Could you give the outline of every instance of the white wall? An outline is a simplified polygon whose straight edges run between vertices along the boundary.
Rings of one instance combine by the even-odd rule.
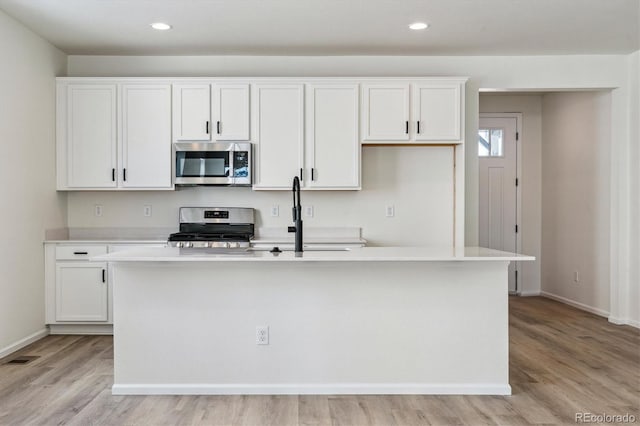
[[[342,226],[363,228],[363,237],[372,245],[453,245],[453,149],[449,147],[406,147],[394,148],[368,146],[362,152],[363,187],[361,191],[304,191],[301,197],[303,206],[313,205],[314,217],[302,217],[306,227],[331,227]],[[69,193],[68,223],[70,227],[177,227],[178,207],[183,206],[244,206],[257,208],[257,227],[280,227],[286,233],[286,227],[292,224],[291,209],[291,191],[253,191],[249,188],[197,187],[181,189],[175,192],[73,192]],[[395,217],[387,218],[384,210],[387,205],[395,205]],[[103,217],[94,217],[94,204],[103,204]],[[143,205],[152,205],[152,218],[143,217]],[[269,216],[273,205],[279,205],[280,216],[276,218]]]
[[[542,98],[542,251],[542,293],[561,298],[604,315],[609,315],[610,285],[610,174],[611,94],[607,91],[545,94]],[[574,281],[574,271],[579,272],[579,282]]]
[[[611,282],[622,290],[612,298],[612,318],[624,316],[623,307],[628,305],[632,264],[636,258],[631,258],[628,236],[633,226],[629,208],[639,193],[631,189],[631,168],[637,165],[630,160],[632,126],[636,126],[629,114],[630,103],[636,94],[631,91],[629,55],[572,55],[558,56],[421,57],[417,56],[406,57],[344,56],[337,57],[225,56],[68,56],[68,72],[70,76],[428,76],[445,75],[470,77],[466,87],[466,144],[475,144],[478,120],[478,92],[480,88],[553,91],[567,89],[611,89],[611,129],[610,144],[612,159],[617,165],[611,176],[611,187],[622,188],[619,197],[612,198],[610,206],[612,222],[611,249]],[[478,237],[477,213],[478,197],[478,168],[475,150],[465,150],[465,187],[457,190],[465,190],[465,239],[467,245],[477,245]]]
[[[631,171],[631,185],[632,203],[630,207],[630,213],[632,228],[630,234],[630,256],[632,267],[630,274],[627,304],[627,318],[631,324],[640,327],[640,222],[637,218],[640,218],[640,50],[629,56],[629,69],[630,91],[633,95],[630,101],[629,112],[631,124],[630,129],[631,136],[630,153],[629,157],[632,164]]]
[[[519,225],[522,248],[522,252],[537,257],[535,262],[520,262],[521,294],[538,294],[541,288],[540,283],[541,224],[541,153],[542,131],[542,93],[512,95],[508,94],[490,94],[482,93],[479,99],[479,109],[481,113],[502,113],[507,112],[522,113],[522,132],[520,136],[522,167],[519,173],[522,198],[521,203],[521,221]]]
[[[66,56],[61,52],[0,10],[0,56],[4,58],[0,71],[0,133],[3,149],[0,158],[0,198],[3,202],[0,212],[0,222],[4,227],[3,237],[5,241],[0,250],[0,357],[16,348],[15,344],[44,329],[44,270],[43,249],[44,229],[66,227],[66,195],[55,193],[55,76],[65,74]]]

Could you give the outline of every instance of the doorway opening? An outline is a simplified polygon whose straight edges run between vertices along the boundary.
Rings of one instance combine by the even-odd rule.
[[[611,121],[612,111],[612,93],[611,89],[589,90],[575,90],[557,91],[516,91],[493,93],[480,93],[477,144],[476,150],[478,170],[478,207],[479,243],[486,246],[536,256],[536,261],[515,265],[510,278],[510,291],[522,296],[541,295],[607,317],[611,311],[610,296],[615,289],[611,266],[615,260],[611,256],[612,223],[611,208],[615,190],[612,181],[616,171],[612,162],[613,128]],[[516,120],[515,144],[507,139],[512,132],[508,119]],[[515,160],[503,165],[513,153],[509,146],[515,146]],[[498,246],[499,241],[509,245]]]

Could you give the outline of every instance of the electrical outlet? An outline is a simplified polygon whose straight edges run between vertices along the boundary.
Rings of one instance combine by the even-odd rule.
[[[97,203],[94,207],[94,215],[97,217],[102,217],[103,215],[103,206],[98,204]]]
[[[304,207],[305,216],[308,217],[313,217],[314,213],[314,209],[313,205],[308,205]]]
[[[578,271],[574,271],[574,278],[573,276],[574,282],[578,283],[579,281],[579,273]]]
[[[152,206],[150,205],[144,205],[143,210],[143,215],[146,217],[151,217],[152,215]]]
[[[385,209],[386,218],[387,217],[394,217],[395,215],[395,207],[392,205],[387,205]]]
[[[269,327],[267,326],[257,326],[256,329],[256,344],[259,345],[268,345],[269,343]]]
[[[279,217],[279,205],[273,205],[271,208],[271,217]]]

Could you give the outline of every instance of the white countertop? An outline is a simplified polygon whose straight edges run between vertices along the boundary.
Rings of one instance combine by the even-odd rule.
[[[166,244],[168,239],[146,239],[140,238],[136,239],[132,238],[101,238],[99,239],[61,239],[57,240],[53,239],[44,241],[44,244],[63,244],[67,245],[82,244],[98,244],[102,245],[129,244]]]
[[[221,254],[205,249],[181,249],[168,247],[160,248],[151,247],[119,251],[114,253],[94,257],[90,260],[114,262],[250,262],[258,261],[269,262],[318,262],[409,261],[433,262],[456,261],[531,261],[536,259],[531,256],[505,252],[479,247],[467,247],[458,249],[442,247],[367,247],[335,251],[306,251],[298,256],[294,252],[288,251],[275,255],[267,251],[249,251],[236,254]]]
[[[307,237],[305,234],[304,241],[305,244],[334,244],[353,245],[360,244],[364,245],[367,241],[361,238],[349,237]],[[295,239],[293,234],[289,237],[262,237],[251,239],[252,244],[270,245],[272,244],[276,246],[279,244],[294,244]]]

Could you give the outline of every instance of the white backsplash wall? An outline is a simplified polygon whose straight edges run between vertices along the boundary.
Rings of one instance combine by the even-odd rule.
[[[302,206],[313,205],[314,217],[303,217],[305,227],[362,227],[362,237],[369,241],[369,245],[453,245],[453,194],[453,147],[381,147],[367,146],[362,149],[362,191],[302,191]],[[177,227],[178,208],[182,206],[207,206],[252,207],[257,210],[256,227],[286,227],[292,224],[291,210],[292,196],[291,191],[254,191],[249,188],[207,187],[190,187],[174,191],[96,192],[69,192],[68,197],[68,227],[73,228],[98,227]],[[386,217],[386,208],[389,204],[395,207],[395,217]],[[103,205],[103,215],[97,218],[94,214],[96,204]],[[152,217],[144,217],[144,205],[152,205]],[[271,217],[271,207],[279,205],[279,217]]]

